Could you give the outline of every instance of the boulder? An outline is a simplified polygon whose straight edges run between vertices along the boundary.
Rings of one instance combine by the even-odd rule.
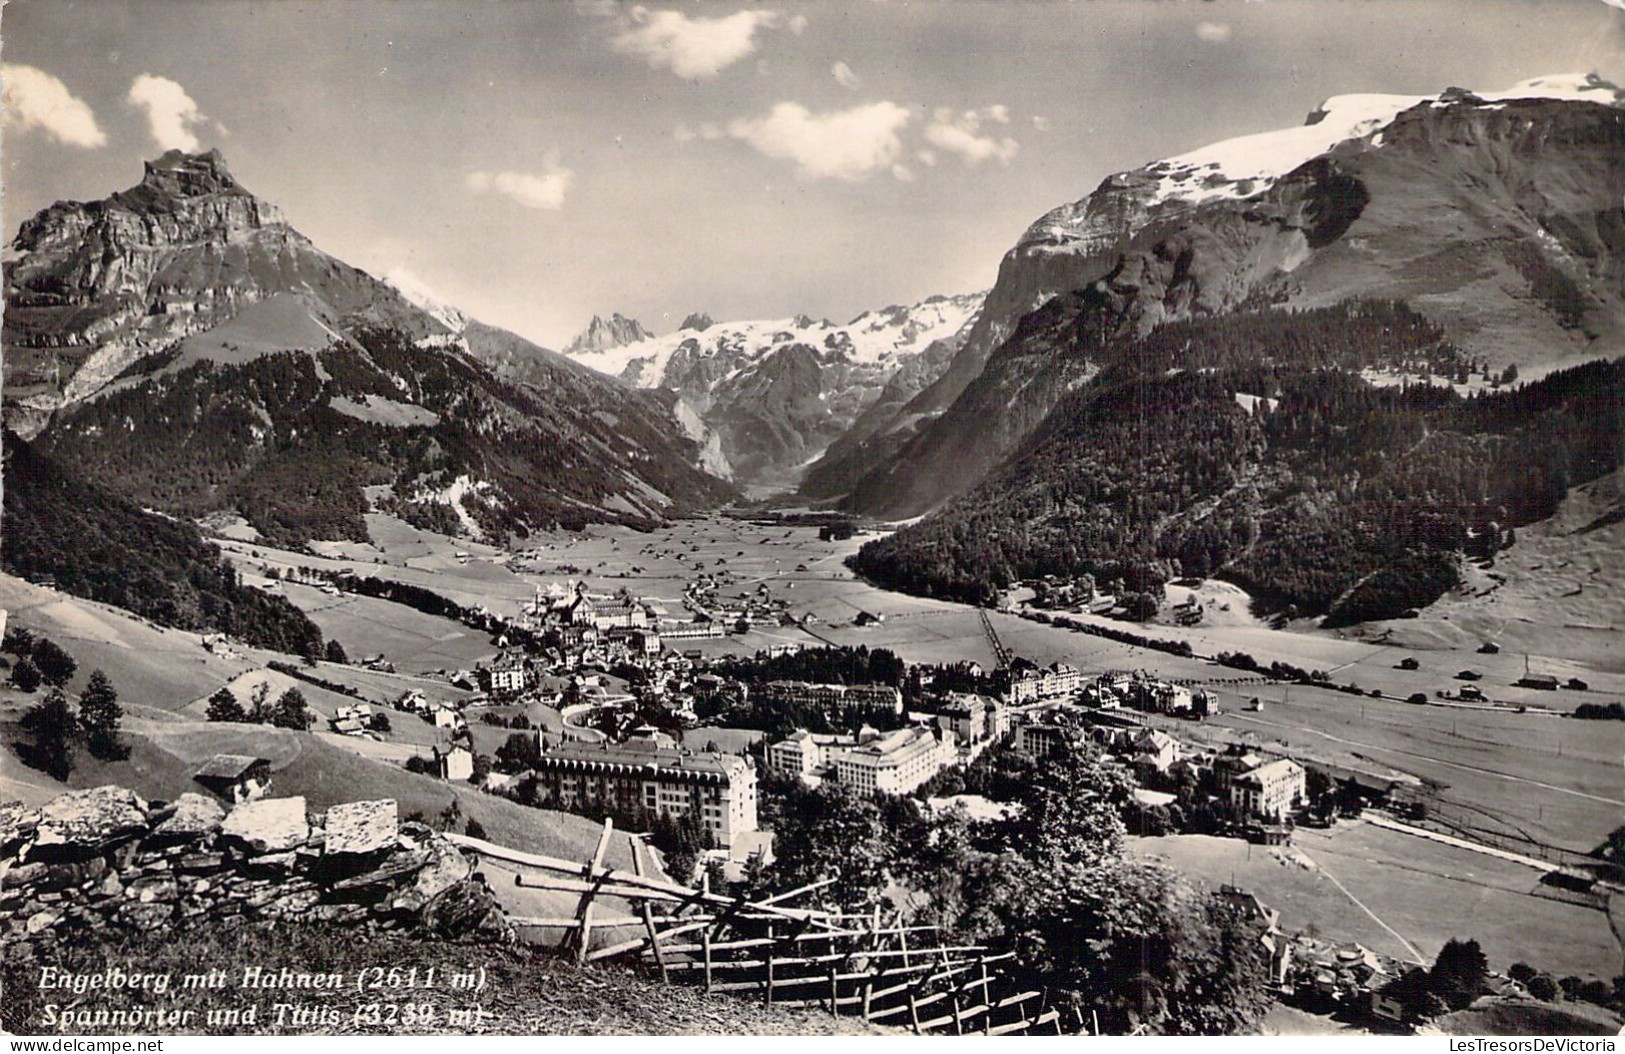
[[[426,905],[422,912],[421,923],[430,932],[442,937],[454,939],[478,935],[490,937],[506,937],[511,933],[504,912],[490,891],[483,883],[470,880],[459,882],[443,890]]]
[[[226,814],[224,809],[214,798],[189,791],[181,795],[170,808],[170,815],[155,827],[152,833],[152,838],[169,841],[183,841],[200,839],[220,829]]]
[[[455,847],[441,839],[437,838],[428,844],[429,858],[417,875],[412,889],[426,899],[432,899],[443,891],[468,878],[472,872],[472,865]]]
[[[8,853],[21,844],[35,832],[39,818],[39,811],[20,802],[13,801],[0,803],[0,852]]]
[[[303,796],[285,798],[263,799],[237,805],[226,817],[221,827],[220,836],[222,840],[244,847],[254,853],[278,853],[290,850],[304,843],[311,832],[306,817],[306,802]]]
[[[395,800],[381,800],[352,802],[333,806],[326,815],[325,834],[325,853],[329,855],[348,854],[363,855],[393,848],[397,845],[398,833],[397,805]]]
[[[42,910],[30,915],[27,919],[25,926],[27,934],[34,935],[55,925],[62,917],[61,913],[48,910]]]
[[[6,890],[27,888],[45,882],[49,872],[48,865],[35,863],[13,865],[0,874],[0,889]]]
[[[114,785],[60,794],[42,807],[30,855],[33,859],[84,859],[101,853],[110,847],[128,842],[147,832],[147,813],[145,801],[129,790]]]

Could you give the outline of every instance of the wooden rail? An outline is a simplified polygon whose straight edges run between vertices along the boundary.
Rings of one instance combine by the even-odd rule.
[[[516,927],[559,930],[578,961],[586,963],[622,958],[658,971],[663,982],[700,984],[709,992],[757,996],[766,1004],[823,1009],[884,1025],[903,1025],[918,1034],[932,1033],[1001,1035],[1027,1033],[1046,1027],[1061,1032],[1061,1018],[1040,989],[1029,988],[1007,972],[1014,964],[1013,954],[992,954],[984,946],[944,942],[937,927],[903,924],[900,914],[887,921],[878,909],[855,914],[789,904],[830,885],[833,878],[754,900],[711,889],[707,879],[698,888],[656,878],[644,864],[648,850],[637,836],[628,836],[632,871],[603,865],[615,828],[607,820],[592,857],[583,862],[518,851],[459,834],[446,837],[465,851],[516,867],[516,886],[577,895],[576,911],[570,916],[518,916],[510,920]],[[602,897],[631,905],[631,913],[601,915],[596,911]],[[640,933],[591,946],[594,934]]]

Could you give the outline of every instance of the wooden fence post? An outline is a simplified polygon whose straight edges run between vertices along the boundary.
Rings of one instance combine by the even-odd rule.
[[[985,958],[981,958],[980,965],[981,984],[983,1004],[985,1008],[984,1015],[984,1035],[990,1035],[993,1023],[993,1001],[990,994],[989,974]]]
[[[602,832],[593,856],[583,868],[583,878],[591,884],[582,894],[576,917],[579,925],[579,936],[577,954],[578,962],[585,963],[589,952],[594,898],[602,882],[602,878],[595,878],[594,873],[600,869],[613,832],[613,820],[606,818]]]
[[[775,955],[776,945],[769,944],[766,951],[764,1005],[771,1006],[773,1001],[775,978]],[[768,923],[767,930],[767,936],[770,941],[775,939],[775,927],[773,923]]]
[[[641,902],[641,912],[653,955],[659,968],[663,983],[669,983],[670,979],[664,955],[653,919],[650,902],[646,899]],[[637,837],[629,835],[629,846],[632,857],[635,874],[641,877],[645,874],[640,851],[641,843]]]

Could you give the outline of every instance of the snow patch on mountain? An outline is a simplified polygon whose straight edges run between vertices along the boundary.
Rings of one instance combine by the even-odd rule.
[[[844,325],[803,317],[711,323],[702,328],[687,328],[612,348],[572,356],[582,364],[640,388],[677,387],[668,375],[672,359],[682,351],[686,369],[693,359],[711,359],[724,368],[715,381],[737,376],[775,351],[794,344],[810,345],[824,357],[854,365],[892,369],[936,340],[953,336],[968,322],[982,302],[984,293],[951,297],[937,296],[910,307],[896,306],[865,312]]]
[[[460,334],[468,324],[468,318],[465,313],[440,298],[420,279],[406,268],[398,267],[387,271],[382,277],[382,281],[389,285],[409,303],[432,316],[454,333]]]
[[[1173,200],[1196,204],[1223,198],[1246,198],[1265,189],[1270,183],[1343,142],[1376,137],[1401,113],[1419,105],[1445,106],[1458,99],[1475,98],[1492,105],[1520,99],[1548,99],[1618,104],[1621,90],[1593,75],[1540,76],[1498,93],[1464,93],[1454,88],[1434,96],[1383,94],[1353,94],[1330,97],[1302,126],[1227,139],[1147,166],[1145,171],[1160,178],[1148,205]]]

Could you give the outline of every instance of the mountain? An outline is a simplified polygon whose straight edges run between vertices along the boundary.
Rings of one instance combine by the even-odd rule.
[[[850,564],[867,578],[908,591],[987,604],[1014,581],[1047,575],[1092,575],[1105,593],[1161,595],[1164,583],[1180,577],[1218,577],[1251,592],[1261,613],[1326,617],[1327,626],[1408,617],[1463,583],[1469,561],[1485,576],[1523,528],[1553,516],[1573,488],[1617,473],[1625,448],[1625,358],[1558,369],[1531,383],[1465,396],[1444,384],[1372,385],[1361,374],[1447,372],[1460,354],[1438,327],[1399,302],[1388,300],[1292,311],[1261,309],[1165,325],[1146,338],[1122,337],[1094,351],[1102,365],[1090,381],[1059,397],[1057,406],[985,480],[926,519],[864,546]]]
[[[74,477],[12,432],[4,435],[4,533],[0,540],[0,566],[6,573],[37,581],[49,576],[66,593],[119,607],[167,627],[227,633],[253,645],[293,654],[317,654],[323,641],[319,628],[287,600],[242,585],[235,571],[192,525],[145,511],[129,501]]]
[[[636,320],[626,318],[615,312],[607,322],[597,315],[593,316],[586,330],[573,339],[564,349],[567,355],[579,355],[605,351],[648,339],[652,335]]]
[[[6,414],[64,469],[177,517],[235,509],[266,537],[288,545],[320,538],[365,538],[364,512],[383,509],[434,529],[488,536],[606,520],[639,524],[730,499],[734,490],[697,468],[699,452],[661,398],[628,390],[516,336],[469,319],[398,277],[394,286],[324,254],[232,178],[219,153],[171,154],[148,164],[141,184],[96,203],[59,202],[23,223],[5,264]]]
[[[893,306],[861,314],[845,325],[799,316],[792,319],[716,322],[704,314],[690,315],[678,331],[600,352],[576,355],[576,360],[636,388],[674,392],[679,416],[690,423],[690,434],[707,446],[709,468],[750,485],[781,489],[795,486],[805,467],[850,430],[893,385],[919,384],[901,378],[933,377],[948,364],[956,339],[980,306],[980,294],[947,297],[938,295],[911,306]]]
[[[1358,95],[1328,99],[1301,127],[1230,140],[1107,178],[1090,196],[1053,210],[1033,224],[1002,262],[997,282],[947,370],[842,454],[842,466],[819,466],[807,474],[818,497],[846,489],[845,507],[880,517],[909,517],[932,509],[979,482],[1045,420],[1061,400],[1100,372],[1104,347],[1175,322],[1216,317],[1251,307],[1313,308],[1366,299],[1403,300],[1460,348],[1470,387],[1513,367],[1527,380],[1625,347],[1625,118],[1619,90],[1593,77],[1550,77],[1487,95],[1452,89],[1433,97]]]

